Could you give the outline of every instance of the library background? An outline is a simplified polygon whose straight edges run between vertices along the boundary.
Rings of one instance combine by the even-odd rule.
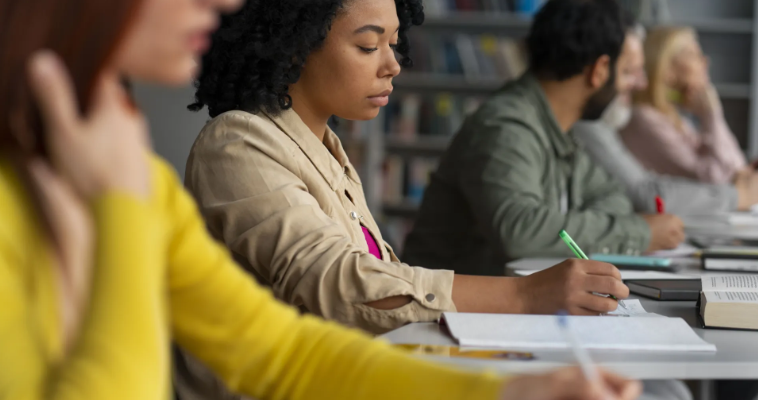
[[[394,81],[395,90],[390,103],[375,120],[367,122],[335,121],[333,128],[338,132],[352,162],[359,171],[371,211],[377,218],[386,240],[401,254],[403,242],[412,225],[430,175],[465,117],[493,92],[526,70],[527,62],[523,41],[531,24],[531,17],[544,1],[538,0],[425,0],[426,19],[424,24],[411,30],[413,67],[405,69]],[[633,12],[646,27],[664,25],[691,26],[697,31],[704,52],[710,59],[711,76],[723,103],[727,121],[750,160],[758,155],[758,135],[756,79],[758,32],[756,12],[758,0],[622,0],[623,5]]]

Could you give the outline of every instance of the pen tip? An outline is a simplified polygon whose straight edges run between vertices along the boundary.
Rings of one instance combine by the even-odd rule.
[[[561,310],[557,312],[558,322],[560,326],[565,327],[567,326],[568,320],[567,321],[568,314],[565,310]]]

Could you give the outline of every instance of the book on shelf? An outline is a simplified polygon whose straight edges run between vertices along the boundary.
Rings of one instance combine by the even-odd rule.
[[[521,15],[530,16],[537,12],[546,0],[424,0],[424,6],[426,14],[430,16],[443,16],[458,12],[472,12],[477,11],[503,13],[517,13]]]
[[[382,179],[383,184],[382,191],[382,201],[386,204],[402,204],[419,205],[423,197],[425,189],[428,186],[430,177],[436,168],[437,161],[423,158],[404,159],[402,156],[390,155],[385,158]]]
[[[403,201],[404,194],[403,189],[406,180],[404,160],[398,156],[388,155],[390,156],[385,157],[382,174],[382,201],[386,204],[397,204]]]
[[[450,75],[464,77],[471,80],[496,79],[503,82],[517,78],[527,69],[527,59],[525,47],[523,40],[510,37],[500,37],[490,34],[473,35],[469,34],[440,35],[422,31],[412,33],[411,42],[411,57],[414,61],[414,66],[407,70],[413,72]],[[492,90],[498,89],[496,85]]]
[[[465,118],[477,109],[483,100],[481,96],[458,96],[443,92],[435,95],[427,96],[415,94],[399,95],[392,99],[384,114],[385,120],[384,124],[387,134],[411,143],[420,136],[452,136],[461,126]]]
[[[329,121],[329,126],[338,136],[349,160],[358,173],[367,191],[367,196],[378,192],[378,185],[373,177],[379,175],[378,166],[381,161],[380,152],[378,156],[372,147],[376,145],[376,135],[380,135],[387,129],[384,125],[385,119],[385,111],[383,108],[377,117],[371,120],[365,121],[358,121],[333,118]],[[374,203],[369,199],[369,204]]]

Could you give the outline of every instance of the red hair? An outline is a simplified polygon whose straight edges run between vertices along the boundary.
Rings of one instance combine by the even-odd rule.
[[[72,78],[81,113],[89,108],[96,79],[115,52],[136,13],[141,0],[0,0],[0,96],[0,150],[20,151],[29,155],[44,154],[43,125],[29,87],[27,76],[27,63],[32,54],[41,49],[50,49],[61,58]]]

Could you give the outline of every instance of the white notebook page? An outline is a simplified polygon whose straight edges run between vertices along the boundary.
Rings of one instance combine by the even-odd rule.
[[[571,316],[570,324],[581,344],[590,349],[626,350],[631,351],[716,351],[715,346],[704,341],[680,318],[619,318],[596,316]],[[503,348],[550,349],[564,349],[569,347],[560,331],[556,316],[543,315],[444,313],[444,318],[452,335],[462,346]]]

